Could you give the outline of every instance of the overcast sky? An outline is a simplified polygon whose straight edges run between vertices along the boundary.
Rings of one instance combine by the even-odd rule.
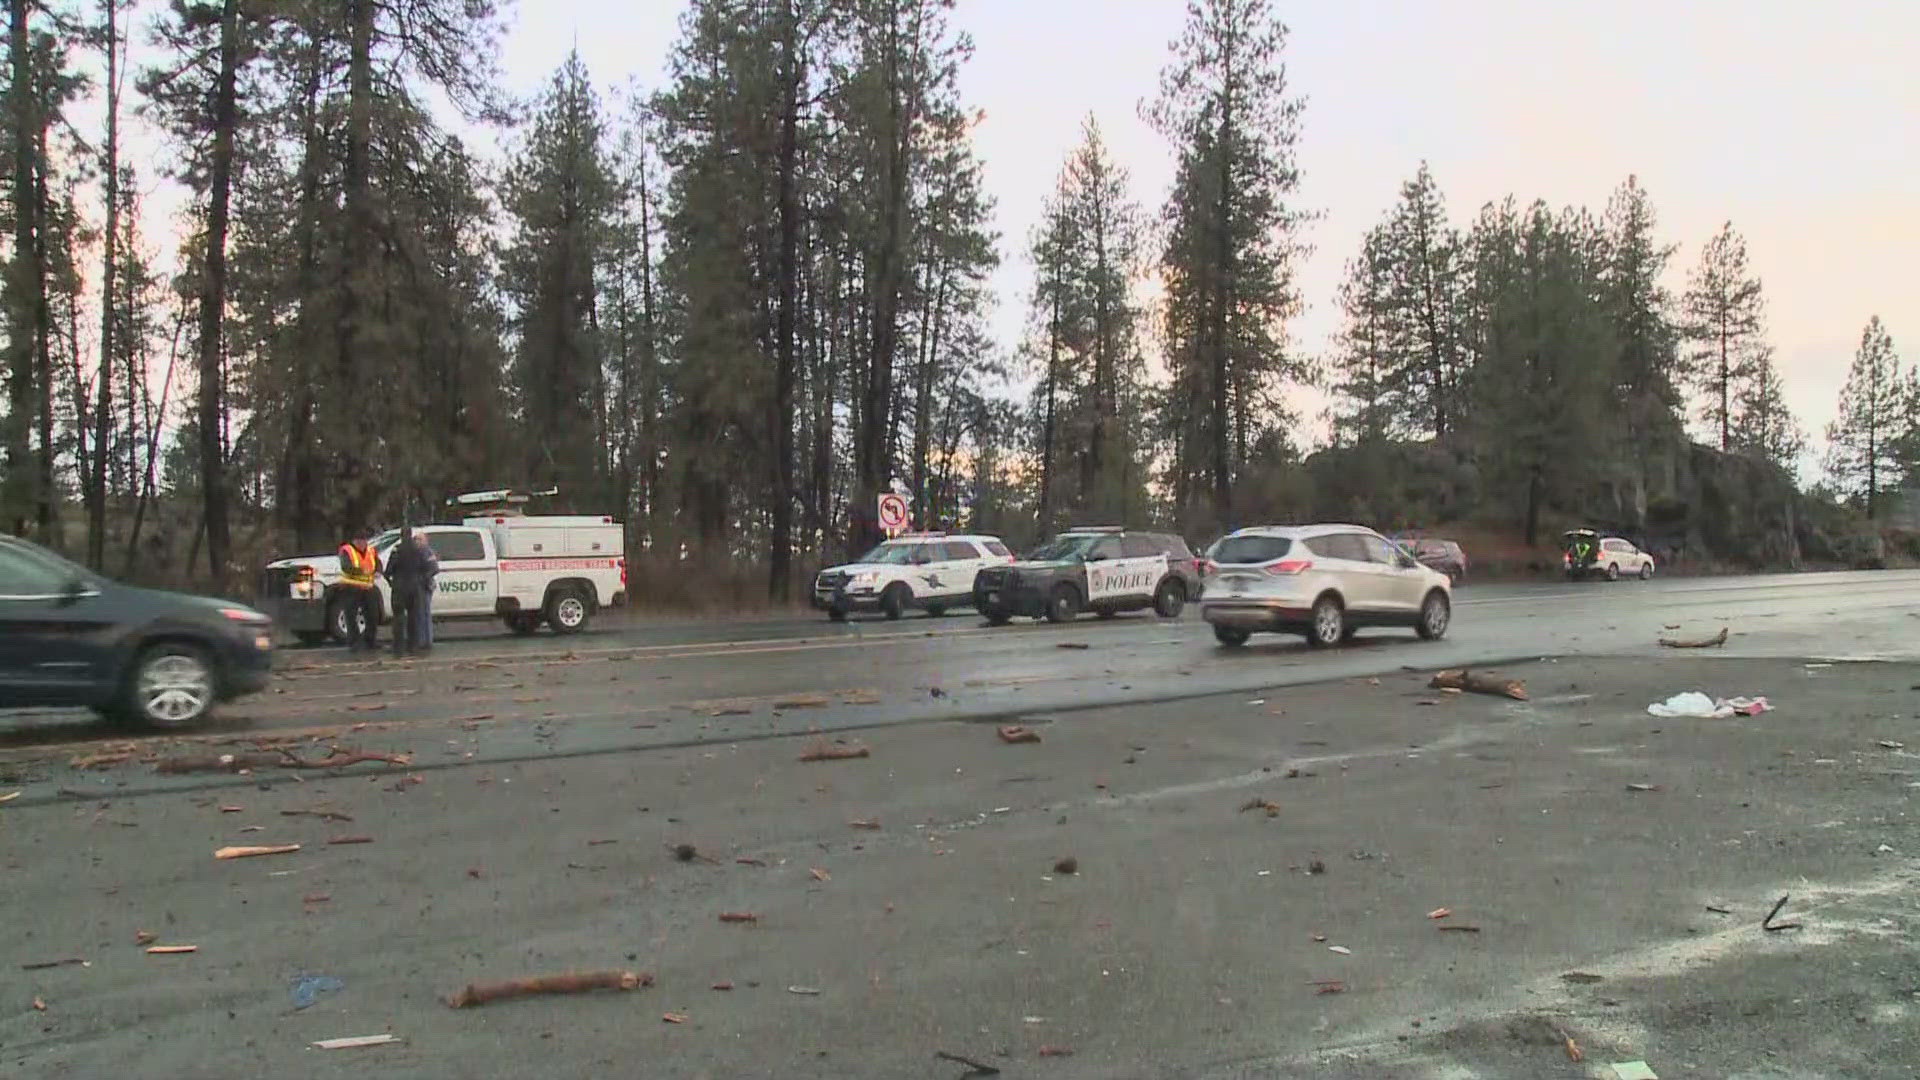
[[[1615,0],[1607,5],[1508,0],[1317,0],[1277,5],[1290,27],[1289,80],[1307,98],[1300,202],[1324,215],[1309,235],[1315,251],[1301,275],[1308,310],[1293,330],[1297,347],[1317,354],[1338,319],[1332,303],[1344,263],[1423,158],[1429,161],[1460,224],[1484,202],[1507,195],[1598,208],[1630,172],[1653,196],[1664,238],[1678,246],[1671,285],[1678,292],[1704,240],[1726,219],[1743,233],[1770,303],[1770,327],[1791,406],[1815,436],[1833,416],[1839,388],[1867,317],[1880,313],[1905,358],[1920,358],[1920,77],[1912,66],[1920,33],[1920,0],[1836,0],[1823,4],[1771,4],[1742,0]],[[977,46],[961,80],[966,102],[987,112],[976,133],[1000,238],[998,337],[1009,348],[1020,334],[1032,271],[1023,253],[1040,205],[1087,114],[1096,116],[1143,205],[1157,210],[1171,177],[1169,147],[1137,117],[1183,20],[1185,0],[960,0],[956,18]],[[677,0],[520,0],[501,56],[510,91],[531,94],[576,44],[597,83],[658,87],[683,4]]]

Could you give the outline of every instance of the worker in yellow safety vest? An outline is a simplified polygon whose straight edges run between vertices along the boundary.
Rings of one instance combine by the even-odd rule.
[[[340,574],[338,585],[342,601],[339,607],[344,616],[347,645],[350,650],[376,649],[379,610],[375,580],[379,570],[379,557],[370,547],[364,530],[358,530],[349,542],[339,548]]]

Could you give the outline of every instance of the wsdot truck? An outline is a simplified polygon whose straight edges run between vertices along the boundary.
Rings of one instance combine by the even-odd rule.
[[[525,516],[503,499],[494,512],[464,518],[461,523],[415,526],[415,533],[424,533],[440,563],[432,609],[434,620],[499,618],[515,634],[532,634],[543,624],[568,635],[585,629],[600,609],[626,603],[627,576],[622,525],[607,516]],[[348,607],[341,595],[339,557],[332,553],[279,560],[267,565],[259,583],[260,607],[305,643],[346,642]],[[369,541],[383,568],[401,534],[397,529],[378,534]],[[376,583],[380,619],[385,620],[392,607],[390,589],[383,576]]]

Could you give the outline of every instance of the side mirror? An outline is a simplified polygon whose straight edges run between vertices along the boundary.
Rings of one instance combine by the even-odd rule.
[[[67,581],[63,587],[59,602],[61,606],[69,606],[77,602],[89,592],[88,584],[84,579],[76,577]]]

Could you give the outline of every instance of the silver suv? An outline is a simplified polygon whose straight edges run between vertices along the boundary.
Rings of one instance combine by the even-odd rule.
[[[1313,647],[1329,647],[1351,639],[1357,629],[1372,626],[1412,627],[1422,639],[1439,639],[1450,622],[1451,586],[1448,576],[1428,568],[1372,530],[1355,525],[1327,524],[1303,526],[1270,526],[1241,529],[1216,542],[1203,566],[1202,618],[1213,625],[1217,639],[1225,646],[1242,646],[1254,632],[1302,632]]]

